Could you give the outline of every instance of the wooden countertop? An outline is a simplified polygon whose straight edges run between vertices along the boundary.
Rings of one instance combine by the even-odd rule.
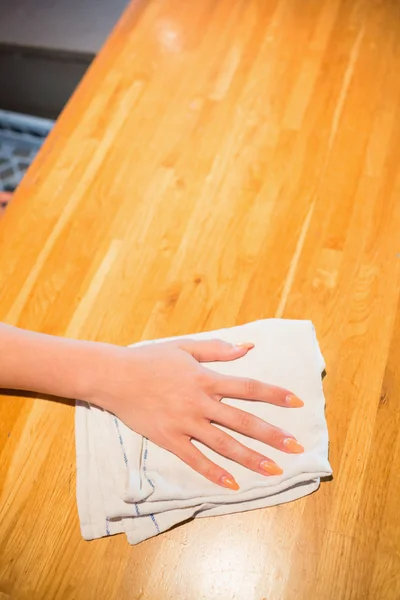
[[[16,599],[241,599],[398,599],[400,595],[400,473],[400,199],[400,42],[400,4],[387,0],[351,3],[339,0],[318,2],[237,0],[137,1],[130,6],[59,121],[0,223],[0,320],[49,333],[126,344],[136,340],[228,326],[270,316],[313,319],[327,363],[326,394],[333,479],[308,498],[276,508],[193,522],[132,548],[122,536],[87,543],[81,540],[76,507],[73,409],[71,405],[3,394],[0,405],[0,597]]]

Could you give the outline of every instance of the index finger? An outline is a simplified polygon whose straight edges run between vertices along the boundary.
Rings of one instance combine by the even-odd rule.
[[[221,375],[217,379],[216,392],[222,397],[241,399],[266,402],[274,405],[291,408],[298,408],[304,406],[304,402],[299,398],[290,390],[269,384],[250,378],[233,377]]]

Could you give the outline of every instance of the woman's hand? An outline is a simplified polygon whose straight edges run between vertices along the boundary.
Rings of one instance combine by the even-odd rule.
[[[301,453],[304,449],[292,435],[244,411],[225,405],[219,401],[224,397],[262,401],[288,408],[300,407],[304,403],[288,390],[265,384],[254,380],[220,375],[202,366],[200,362],[231,361],[244,355],[252,348],[252,344],[232,345],[219,340],[197,341],[186,339],[131,348],[94,344],[87,358],[83,378],[84,384],[82,398],[115,414],[130,428],[178,456],[195,470],[216,484],[235,490],[239,488],[232,475],[208,459],[191,443],[191,439],[198,440],[220,454],[264,475],[279,475],[283,470],[271,459],[251,450],[214,425],[216,423],[261,441],[286,453]]]
[[[214,425],[218,424],[256,439],[285,452],[294,453],[302,452],[303,448],[292,435],[244,411],[223,404],[219,401],[224,397],[263,401],[289,408],[301,407],[303,403],[290,391],[253,380],[224,376],[202,366],[200,362],[229,361],[243,356],[252,348],[252,344],[233,345],[219,340],[195,341],[188,339],[127,348],[101,343],[76,341],[23,330],[0,323],[0,387],[34,391],[61,397],[80,398],[114,413],[132,429],[178,456],[194,469],[216,484],[236,490],[238,486],[231,474],[210,461],[191,443],[191,439],[197,440],[219,453],[257,472],[268,475],[282,474],[280,467],[269,458],[249,449]]]

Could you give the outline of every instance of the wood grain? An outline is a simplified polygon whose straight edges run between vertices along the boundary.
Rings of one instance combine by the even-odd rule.
[[[145,338],[173,335],[233,325],[265,317],[312,318],[328,365],[325,387],[334,479],[310,497],[291,504],[255,512],[193,522],[132,548],[122,536],[88,543],[81,540],[76,509],[73,410],[69,404],[3,394],[0,403],[0,597],[19,599],[244,599],[248,600],[351,599],[395,600],[400,598],[400,475],[400,167],[400,3],[389,0],[191,0],[135,0],[125,14],[59,120],[0,222],[0,318],[7,322],[53,334],[125,344]]]

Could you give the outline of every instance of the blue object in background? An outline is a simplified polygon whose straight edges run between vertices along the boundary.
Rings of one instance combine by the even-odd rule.
[[[54,125],[54,121],[6,111],[0,110],[0,191],[14,191],[22,179],[26,171],[38,152],[48,134]]]

